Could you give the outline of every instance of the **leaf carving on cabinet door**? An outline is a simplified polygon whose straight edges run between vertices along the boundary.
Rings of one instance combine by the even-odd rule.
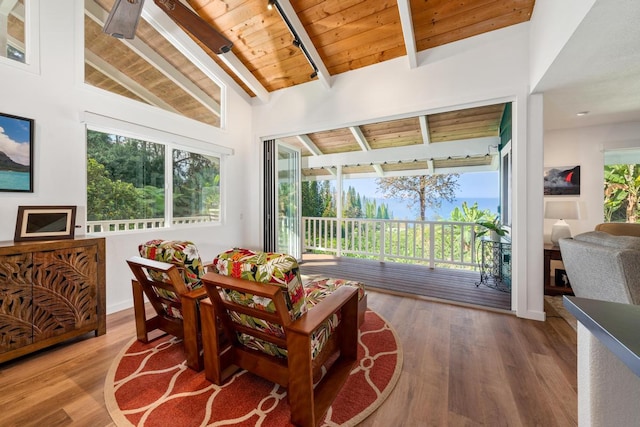
[[[32,314],[32,290],[30,268],[31,270],[31,254],[3,255],[0,265],[0,353],[21,347],[32,342],[32,330],[31,326]]]
[[[59,335],[65,332],[97,323],[96,300],[96,291],[97,273],[95,260],[97,255],[96,247],[78,247],[47,252],[38,253],[34,258],[34,315],[33,322],[35,335],[41,338]]]

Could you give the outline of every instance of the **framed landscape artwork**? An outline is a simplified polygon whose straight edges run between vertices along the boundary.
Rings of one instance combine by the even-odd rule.
[[[13,192],[33,192],[33,149],[34,121],[31,119],[0,113],[0,191]]]
[[[569,166],[547,167],[544,170],[544,195],[580,195],[580,165],[576,166]]]

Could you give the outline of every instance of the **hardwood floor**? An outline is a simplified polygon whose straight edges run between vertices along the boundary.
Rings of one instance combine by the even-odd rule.
[[[369,289],[377,289],[400,294],[420,295],[427,298],[466,305],[484,306],[500,310],[511,311],[511,294],[493,289],[482,284],[476,285],[480,279],[480,273],[475,271],[441,268],[430,269],[426,266],[410,264],[388,262],[382,263],[378,261],[328,255],[312,254],[304,254],[300,268],[301,274],[305,275],[340,278],[363,281]]]
[[[545,323],[520,319],[512,315],[369,291],[369,306],[393,325],[401,340],[404,355],[403,372],[394,390],[381,407],[360,425],[368,426],[577,426],[576,333],[551,307],[545,307],[551,315]],[[0,365],[0,426],[113,426],[104,404],[103,391],[104,378],[114,357],[135,334],[132,309],[107,316],[107,334],[99,337],[89,336]]]

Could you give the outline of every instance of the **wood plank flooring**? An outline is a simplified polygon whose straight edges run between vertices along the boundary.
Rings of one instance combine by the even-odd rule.
[[[546,322],[524,320],[508,314],[377,292],[369,290],[369,307],[387,319],[397,332],[403,348],[404,358],[402,373],[394,390],[378,410],[360,424],[365,427],[382,426],[577,426],[576,357],[576,332],[549,306],[544,307],[550,315]],[[107,316],[107,334],[99,337],[91,335],[0,365],[0,426],[40,427],[73,426],[114,426],[105,407],[103,395],[104,379],[115,356],[135,335],[133,311],[129,309]]]
[[[326,277],[341,278],[360,281],[364,283],[370,288],[401,294],[417,295],[433,299],[468,305],[474,305],[509,311],[511,310],[511,294],[487,287],[483,285],[476,286],[480,278],[480,273],[471,271],[441,268],[431,269],[422,265],[406,264],[389,262],[381,263],[377,261],[345,257],[335,257],[330,255],[304,254],[300,267],[301,274],[316,277]]]

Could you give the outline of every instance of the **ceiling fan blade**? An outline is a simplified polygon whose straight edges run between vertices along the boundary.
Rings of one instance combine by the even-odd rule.
[[[103,32],[117,38],[133,39],[137,28],[144,3],[144,0],[116,0],[103,26]]]
[[[217,54],[225,53],[231,50],[233,43],[217,31],[208,23],[198,15],[185,6],[179,0],[154,0],[154,3],[164,11],[171,19],[190,33],[204,45]]]

